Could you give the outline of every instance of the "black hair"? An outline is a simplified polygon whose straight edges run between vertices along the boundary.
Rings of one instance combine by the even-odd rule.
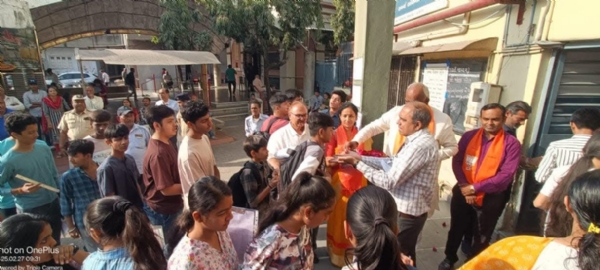
[[[286,95],[285,95],[281,93],[275,93],[275,94],[271,96],[269,100],[269,104],[274,111],[275,109],[275,107],[280,105],[285,102],[288,102]]]
[[[250,105],[255,104],[259,106],[260,109],[261,103],[257,100],[251,100],[249,103]]]
[[[480,113],[481,113],[488,110],[495,109],[500,109],[502,114],[502,117],[505,117],[506,112],[506,108],[502,105],[498,103],[490,103],[485,105],[481,108]]]
[[[596,108],[582,108],[577,110],[573,113],[571,117],[570,122],[575,124],[579,129],[587,128],[593,131],[600,128],[600,110]]]
[[[600,170],[594,170],[594,171],[583,174],[574,181],[569,189],[568,198],[571,208],[575,214],[581,230],[586,232],[579,241],[578,250],[578,265],[581,270],[590,270],[597,269],[600,264],[600,233],[588,230],[593,224],[596,228],[600,226]]]
[[[310,136],[314,136],[318,135],[319,130],[322,129],[326,129],[330,127],[334,127],[334,123],[333,119],[330,115],[322,113],[317,112],[313,112],[309,114],[308,119],[308,124],[310,135]]]
[[[31,256],[32,247],[36,247],[39,236],[43,231],[45,226],[51,224],[48,220],[40,216],[25,213],[23,214],[17,214],[9,217],[0,222],[0,248],[3,251],[2,256],[7,256],[7,258],[11,256]],[[15,266],[19,264],[20,260],[0,260],[0,266]]]
[[[301,97],[303,98],[303,92],[299,90],[295,89],[288,89],[284,91],[287,101],[293,102],[296,98]]]
[[[297,211],[304,205],[308,204],[314,213],[328,208],[335,204],[336,193],[330,182],[319,176],[313,176],[307,172],[301,172],[296,178],[292,180],[291,184],[281,193],[279,198],[275,203],[266,213],[259,224],[258,235],[268,227],[278,222],[284,221]]]
[[[152,100],[148,97],[145,97],[141,100],[146,100],[146,98],[149,102],[150,101]]]
[[[28,126],[33,125],[37,125],[37,121],[35,117],[28,113],[18,112],[13,112],[5,115],[5,121],[4,126],[9,135],[12,132],[19,134],[21,134]],[[42,132],[39,129],[38,132]]]
[[[532,109],[530,105],[527,103],[523,101],[515,101],[510,103],[506,106],[506,110],[510,112],[512,115],[516,114],[520,111],[522,111],[528,115],[531,114]]]
[[[205,216],[215,209],[222,199],[228,196],[232,196],[232,192],[225,182],[213,176],[206,176],[201,178],[192,185],[188,193],[188,209],[186,210],[178,217],[176,225],[169,231],[167,257],[171,257],[170,256],[182,237],[192,229],[194,225],[194,220],[191,214],[195,211],[199,212],[201,215]]]
[[[247,137],[243,144],[243,148],[248,157],[252,157],[251,155],[251,151],[253,151],[258,152],[260,148],[265,147],[266,147],[268,143],[264,136],[258,135],[252,135],[248,137]]]
[[[87,87],[95,88],[97,86],[93,83],[87,83],[86,86]]]
[[[331,92],[331,96],[336,95],[338,95],[339,96],[342,103],[346,102],[347,98],[347,94],[344,91],[340,90],[335,90]]]
[[[125,247],[129,253],[135,265],[134,269],[139,270],[143,270],[166,269],[167,263],[160,245],[156,238],[152,227],[148,218],[144,212],[130,202],[119,196],[112,196],[96,200],[89,204],[84,219],[85,225],[88,230],[93,229],[99,233],[100,243],[97,243],[101,246],[110,241],[117,240],[122,241]]]
[[[189,122],[194,123],[199,119],[209,114],[209,107],[202,102],[196,101],[187,101],[183,106],[181,110],[181,116],[185,122],[185,123]]]
[[[232,65],[228,65],[228,68],[232,68]]]
[[[331,94],[327,92],[324,92],[323,95],[324,97],[326,94],[329,99],[331,96]]]
[[[132,101],[127,98],[122,100],[122,105],[125,106],[124,103],[125,101],[129,102],[130,105],[133,105],[133,103],[131,102]]]
[[[350,102],[346,102],[342,104],[342,105],[338,110],[337,114],[341,116],[342,111],[348,108],[352,108],[351,109],[358,117],[358,113],[359,111],[357,106]]]
[[[112,115],[106,110],[96,110],[92,112],[91,117],[91,122],[110,122],[112,118]]]
[[[407,269],[406,265],[402,262],[400,255],[400,246],[395,232],[398,231],[397,220],[398,215],[397,206],[394,199],[389,192],[379,187],[370,185],[359,190],[350,197],[347,205],[346,218],[347,224],[355,238],[357,243],[354,249],[348,250],[355,256],[359,269],[386,270],[394,270]],[[352,262],[346,261],[347,265]]]
[[[104,132],[104,136],[106,140],[109,140],[121,138],[128,138],[130,132],[128,127],[126,125],[122,124],[118,124],[116,125],[111,125],[106,128]]]
[[[93,82],[95,88],[95,84],[103,84],[103,82],[99,79],[95,79]]]
[[[600,159],[600,132],[595,132],[583,148],[583,156],[570,166],[570,168],[549,197],[550,205],[547,215],[549,215],[550,219],[547,228],[546,235],[550,237],[564,237],[570,235],[572,228],[572,223],[573,219],[571,214],[566,211],[563,199],[567,194],[572,183],[581,175],[589,171],[593,166],[592,160],[596,158]]]
[[[74,156],[80,153],[84,155],[88,154],[93,155],[95,148],[95,146],[93,142],[88,140],[78,139],[71,142],[70,142],[68,147],[67,152],[69,156]]]
[[[146,115],[146,121],[149,125],[153,132],[154,130],[155,132],[154,123],[159,123],[157,124],[162,125],[162,121],[166,118],[173,116],[175,116],[175,112],[172,109],[165,105],[161,105],[157,106],[153,106],[147,110]]]
[[[427,129],[432,120],[433,116],[432,116],[429,108],[425,103],[419,102],[411,102],[407,104],[411,104],[413,108],[412,115],[412,121],[414,125],[417,121],[421,123],[421,128],[423,129]]]

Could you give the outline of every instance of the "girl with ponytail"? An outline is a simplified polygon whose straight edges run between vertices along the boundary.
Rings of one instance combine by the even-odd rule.
[[[259,232],[256,238],[252,241],[245,254],[242,269],[313,269],[314,252],[311,244],[310,229],[317,227],[325,221],[333,210],[336,196],[336,192],[328,181],[321,177],[313,176],[308,173],[304,172],[298,175],[269,210],[259,224]]]
[[[232,270],[239,267],[237,256],[232,240],[226,230],[233,216],[232,212],[233,200],[231,191],[225,182],[213,176],[206,176],[194,183],[191,187],[188,194],[188,208],[179,217],[177,223],[170,232],[168,248],[173,250],[167,250],[171,254],[168,263],[168,269],[191,269]]]
[[[118,270],[123,269],[146,270],[166,270],[166,261],[163,252],[146,215],[130,202],[117,195],[96,200],[88,206],[84,219],[85,226],[93,240],[101,247],[98,251],[91,253],[83,263],[82,270]]]
[[[596,270],[600,264],[600,170],[595,170],[577,177],[568,188],[567,196],[563,198],[563,204],[567,212],[572,216],[571,231],[568,236],[559,238],[546,238],[531,236],[518,236],[506,238],[497,242],[485,250],[459,269],[524,269],[543,270],[547,269]]]
[[[398,231],[397,221],[398,215],[396,203],[387,190],[374,186],[368,186],[359,190],[351,196],[347,204],[346,219],[344,223],[344,229],[346,237],[355,248],[347,251],[348,255],[353,255],[355,259],[354,265],[347,261],[348,266],[344,267],[343,270],[402,270],[413,269],[411,260],[401,254],[399,243],[396,236]]]

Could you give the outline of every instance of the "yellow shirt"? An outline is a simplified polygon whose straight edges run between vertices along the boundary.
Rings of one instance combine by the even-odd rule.
[[[67,131],[67,135],[70,141],[78,139],[82,139],[87,136],[93,134],[93,129],[91,123],[92,116],[90,111],[86,110],[82,113],[79,114],[74,111],[76,110],[71,110],[64,113],[59,124],[58,128],[62,131],[66,129]]]

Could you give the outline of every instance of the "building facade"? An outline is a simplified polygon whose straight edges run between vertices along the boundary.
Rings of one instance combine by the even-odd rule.
[[[532,105],[533,110],[526,125],[518,130],[518,137],[523,145],[523,154],[530,156],[542,156],[550,142],[572,136],[569,124],[570,113],[582,107],[598,107],[600,101],[600,32],[589,30],[600,20],[594,11],[600,3],[592,0],[581,0],[576,6],[571,2],[548,0],[518,1],[483,0],[424,0],[418,1],[396,0],[393,45],[387,104],[380,104],[389,108],[403,103],[404,89],[415,80],[426,83],[430,88],[432,102],[439,105],[453,119],[457,138],[465,131],[464,123],[471,83],[478,81],[500,86],[502,90],[498,100],[489,100],[505,105],[513,101],[522,100]],[[519,223],[517,231],[532,232],[538,229],[527,226],[538,225],[526,215],[536,212],[531,204],[537,190],[532,174],[522,173],[514,188],[517,198],[510,203],[516,213],[521,212],[520,218],[513,217],[514,223]],[[449,160],[443,163],[440,179],[440,183],[450,189],[455,183]]]

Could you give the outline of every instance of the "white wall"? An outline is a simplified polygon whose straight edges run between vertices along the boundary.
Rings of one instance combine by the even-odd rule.
[[[18,28],[16,29],[29,28],[34,27],[33,21],[30,13],[29,8],[26,2],[19,0],[0,0],[0,27],[7,28]]]

